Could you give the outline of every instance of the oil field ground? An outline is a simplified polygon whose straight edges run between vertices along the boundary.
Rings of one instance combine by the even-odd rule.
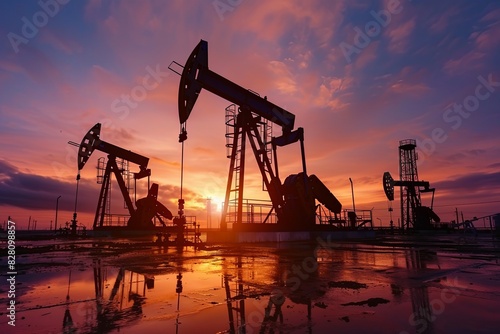
[[[500,307],[500,289],[499,242],[488,234],[478,236],[452,234],[437,236],[387,236],[362,242],[344,242],[321,239],[308,243],[210,245],[204,249],[158,247],[148,240],[102,239],[19,241],[17,248],[15,296],[16,315],[15,328],[19,333],[144,333],[373,333],[458,333],[462,332],[493,333],[499,326],[497,314]],[[9,311],[4,306],[0,323],[3,329],[7,326]],[[8,305],[6,285],[2,284],[2,305]]]

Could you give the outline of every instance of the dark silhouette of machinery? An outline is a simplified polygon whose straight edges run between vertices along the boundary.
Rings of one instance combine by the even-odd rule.
[[[255,93],[234,83],[208,69],[208,43],[202,39],[188,58],[181,75],[178,100],[179,118],[181,124],[180,143],[187,139],[186,123],[200,93],[203,88],[231,102],[236,106],[232,123],[233,132],[231,136],[232,142],[228,145],[231,149],[230,158],[231,159],[221,224],[222,229],[227,228],[228,210],[231,194],[235,194],[236,216],[233,222],[234,229],[242,226],[243,218],[243,197],[246,141],[248,140],[262,176],[264,188],[268,193],[273,206],[263,221],[265,223],[274,210],[277,218],[277,225],[280,230],[308,230],[316,224],[316,199],[336,215],[340,214],[342,205],[321,181],[314,175],[307,175],[304,147],[304,128],[294,129],[295,115],[268,101],[266,97],[261,97]],[[282,184],[278,172],[277,147],[285,146],[300,141],[301,153],[302,171],[287,177]],[[264,141],[263,122],[269,122],[282,128],[282,136],[272,137],[269,142]],[[272,160],[268,147],[269,143],[272,147]]]
[[[139,165],[139,172],[133,174],[134,181],[148,176],[148,185],[151,170],[147,168],[149,158],[143,156],[104,141],[100,139],[101,124],[97,122],[87,133],[82,140],[78,152],[78,171],[82,170],[93,152],[97,150],[108,154],[107,161],[102,178],[102,185],[100,193],[93,226],[94,230],[105,226],[105,214],[106,210],[110,205],[110,199],[111,173],[114,174],[125,202],[125,205],[130,215],[127,223],[127,227],[133,229],[150,229],[155,227],[154,217],[165,227],[164,217],[170,221],[173,217],[172,213],[161,203],[157,200],[158,194],[158,185],[153,183],[149,189],[147,197],[137,200],[135,209],[123,176],[123,170],[116,161],[119,159]]]
[[[388,171],[383,174],[383,183],[384,191],[389,201],[394,201],[394,187],[397,186],[401,189],[400,195],[401,213],[401,227],[403,230],[412,228],[417,229],[428,229],[433,227],[432,222],[440,223],[440,217],[433,211],[433,207],[435,188],[430,188],[429,182],[425,181],[419,181],[418,177],[417,164],[416,141],[412,139],[408,139],[400,141],[399,151],[400,167],[400,180],[396,182]],[[431,207],[423,206],[421,200],[421,193],[428,193],[432,193]]]
[[[135,324],[143,318],[143,306],[146,302],[147,292],[154,290],[155,279],[154,275],[138,271],[132,268],[119,267],[114,283],[111,289],[106,289],[106,281],[108,278],[108,270],[102,262],[100,258],[94,258],[93,263],[94,289],[95,290],[96,312],[91,314],[96,318],[89,318],[86,323],[82,328],[88,330],[84,332],[103,333],[114,331],[120,331],[120,329]]]

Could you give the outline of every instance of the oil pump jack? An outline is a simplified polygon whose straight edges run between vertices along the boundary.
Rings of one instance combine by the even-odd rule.
[[[173,217],[172,213],[161,203],[157,200],[158,194],[158,185],[153,183],[149,189],[147,197],[137,200],[135,209],[133,204],[122,174],[123,170],[118,166],[117,159],[122,159],[133,163],[139,165],[139,172],[134,173],[134,181],[142,178],[151,176],[151,170],[147,168],[149,158],[101,140],[100,137],[101,124],[97,122],[87,133],[82,140],[78,152],[78,179],[83,168],[94,151],[97,150],[108,154],[108,158],[104,174],[94,221],[93,228],[98,229],[105,227],[104,221],[106,208],[109,202],[111,173],[114,174],[129,213],[130,217],[127,223],[128,228],[137,230],[142,229],[144,230],[154,228],[155,224],[152,218],[156,217],[165,228],[166,224],[162,218],[171,220]]]
[[[395,181],[389,172],[383,173],[383,185],[385,194],[389,201],[394,201],[394,187],[397,186],[401,188],[400,194],[401,206],[401,227],[403,230],[408,229],[427,229],[432,228],[432,221],[439,223],[441,218],[433,211],[433,207],[435,188],[430,188],[430,183],[427,181],[422,181],[418,180],[417,163],[418,157],[416,153],[416,140],[411,139],[401,140],[399,145],[400,161],[400,180]],[[432,193],[431,203],[430,207],[423,206],[421,200],[421,193]]]
[[[235,122],[229,174],[226,191],[221,223],[222,230],[227,227],[227,217],[230,194],[234,190],[238,191],[237,202],[237,217],[233,229],[241,228],[242,222],[243,187],[244,177],[244,154],[246,138],[248,138],[263,179],[264,186],[268,193],[273,207],[264,220],[264,224],[274,210],[277,217],[277,225],[280,231],[307,230],[313,229],[316,223],[316,210],[315,199],[336,215],[341,213],[341,204],[322,182],[314,175],[307,175],[304,147],[304,132],[303,128],[294,129],[295,115],[251,91],[240,86],[210,70],[208,66],[208,43],[202,39],[191,53],[182,71],[179,88],[178,103],[179,118],[181,126],[181,132],[179,136],[179,143],[187,139],[186,123],[200,93],[203,88],[239,106]],[[290,144],[300,142],[301,151],[302,171],[287,177],[283,184],[279,178],[276,148]],[[274,161],[274,167],[266,152],[266,144],[258,126],[262,119],[282,127],[282,135],[271,139]],[[236,190],[232,188],[233,173],[236,168],[240,169]],[[241,153],[241,159],[236,158]],[[240,160],[239,166],[236,160]]]

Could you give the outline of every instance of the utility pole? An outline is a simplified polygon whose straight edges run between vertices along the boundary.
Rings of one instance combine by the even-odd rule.
[[[351,185],[352,199],[353,205],[353,209],[354,213],[356,211],[355,208],[355,201],[354,196],[353,183],[351,178],[349,178],[349,180]]]
[[[60,199],[62,195],[59,195],[56,200],[56,208],[55,221],[55,225],[54,230],[57,231],[57,227],[58,211],[58,205],[59,199]]]

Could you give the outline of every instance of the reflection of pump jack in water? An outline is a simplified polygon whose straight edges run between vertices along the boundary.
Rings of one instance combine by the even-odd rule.
[[[250,283],[244,287],[243,273],[248,272],[248,268],[243,269],[242,257],[238,256],[236,260],[237,274],[233,275],[225,271],[222,279],[225,290],[229,324],[229,333],[234,334],[246,333],[255,330],[255,312],[251,312],[248,319],[244,311],[249,307],[244,305],[248,299],[253,305],[258,305],[259,315],[262,319],[258,332],[262,334],[279,332],[284,333],[284,306],[286,298],[294,304],[307,307],[307,332],[312,334],[312,316],[313,300],[322,297],[325,293],[320,286],[321,282],[318,278],[318,272],[300,272],[302,280],[288,269],[296,267],[297,258],[293,257],[280,259],[274,266],[276,270],[270,279],[279,285],[271,293],[262,289],[257,282],[257,291],[251,291]],[[303,266],[303,255],[309,254],[309,250],[298,257],[300,265]],[[257,302],[263,296],[269,296],[267,303]],[[250,273],[252,278],[254,273]]]
[[[411,299],[413,312],[410,318],[410,323],[414,326],[417,333],[433,333],[433,322],[436,316],[434,312],[433,306],[429,300],[429,293],[425,282],[421,282],[419,286],[412,286],[409,288]],[[436,262],[439,269],[440,265],[437,262],[437,257],[435,253],[425,250],[408,249],[405,252],[406,267],[412,272],[417,274],[426,271],[429,263]],[[401,288],[396,285],[391,284],[394,294],[401,294]]]
[[[94,260],[94,282],[96,298],[96,307],[97,313],[96,317],[97,323],[92,325],[91,331],[96,332],[107,332],[133,322],[139,321],[142,316],[142,307],[146,293],[146,288],[150,289],[154,289],[154,277],[143,275],[143,285],[142,294],[139,292],[140,274],[132,271],[130,271],[127,294],[125,291],[127,269],[120,267],[108,300],[104,298],[104,284],[105,278],[100,259]],[[124,298],[126,294],[129,298]]]
[[[239,276],[236,291],[236,295],[231,296],[230,275],[224,275],[223,277],[226,296],[226,302],[229,320],[229,333],[234,334],[243,334],[247,333],[247,327],[245,309],[245,301],[247,297],[244,292],[243,282]],[[284,319],[282,310],[282,306],[285,301],[285,296],[280,292],[270,295],[268,303],[264,310],[262,322],[259,332],[261,334],[270,333],[268,334],[273,334],[275,331],[273,324],[279,320],[279,324],[283,325]]]
[[[260,333],[262,334],[266,333],[267,328],[270,324],[274,323],[279,319],[280,324],[283,324],[283,315],[281,307],[284,303],[285,299],[284,295],[281,292],[271,296],[269,300],[268,304],[265,310],[264,318],[261,326]],[[274,329],[270,328],[268,333],[272,334],[274,333]],[[274,314],[271,315],[272,310],[274,305]]]
[[[180,310],[180,294],[181,294],[183,290],[182,279],[182,275],[179,271],[179,273],[176,278],[177,278],[176,288],[176,292],[178,296],[177,304],[177,308],[176,327],[176,334],[178,333],[178,328],[179,324],[182,324],[179,322]]]
[[[229,280],[230,280],[230,275],[225,274],[223,277],[225,290],[226,294],[226,303],[228,312],[229,320],[230,333],[233,334],[238,333],[245,334],[246,332],[245,300],[244,289],[243,285],[242,272],[242,260],[241,256],[238,256],[237,266],[238,270],[238,280],[237,285],[236,296],[232,297],[231,292]],[[236,312],[237,317],[235,322],[234,315],[233,311]],[[233,306],[233,302],[237,304],[236,306]],[[236,333],[236,329],[238,330]]]
[[[228,311],[229,321],[229,330],[231,334],[239,333],[246,334],[245,301],[245,297],[243,293],[243,285],[240,279],[238,285],[237,295],[233,297],[231,295],[231,290],[229,280],[229,275],[224,275],[223,279],[226,295],[226,303]],[[235,322],[234,316],[234,312],[236,312],[237,317]],[[238,306],[232,306],[234,301]],[[236,333],[236,329],[238,330]]]
[[[70,292],[71,276],[71,269],[69,273],[68,283],[68,287],[66,299],[66,307],[63,320],[63,333],[65,334],[76,333],[76,328],[74,327],[74,323],[72,317],[70,313],[69,306],[70,297],[69,292]]]

